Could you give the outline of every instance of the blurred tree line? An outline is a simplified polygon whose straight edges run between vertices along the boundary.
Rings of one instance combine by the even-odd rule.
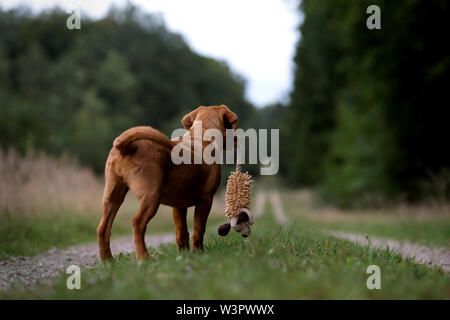
[[[448,180],[436,182],[449,198],[450,174],[448,91],[450,87],[450,56],[446,24],[450,15],[450,2],[443,0],[360,0],[356,1],[338,0],[302,0],[300,7],[305,19],[300,27],[301,39],[298,44],[295,59],[295,81],[290,104],[282,124],[285,138],[290,142],[284,145],[283,156],[288,169],[286,177],[297,184],[318,186],[324,198],[341,205],[374,205],[381,199],[394,199],[398,197],[409,200],[418,199],[428,192],[425,182],[436,180],[431,177]],[[365,26],[368,15],[365,8],[374,4],[381,8],[381,30],[370,30]]]
[[[442,0],[357,0],[302,0],[299,9],[304,16],[295,58],[294,82],[290,102],[286,105],[279,103],[257,110],[245,98],[245,81],[224,63],[193,52],[180,35],[168,31],[159,16],[146,14],[130,5],[122,9],[112,7],[105,18],[94,21],[83,18],[81,30],[68,30],[65,25],[68,14],[57,9],[35,15],[24,9],[0,11],[0,148],[13,146],[23,153],[38,149],[56,155],[68,153],[101,174],[112,140],[125,129],[137,125],[151,125],[168,134],[180,125],[180,120],[185,113],[200,105],[227,104],[238,114],[241,128],[280,128],[280,173],[290,184],[317,187],[325,199],[339,205],[374,205],[387,199],[418,199],[436,189],[448,199],[450,191],[450,153],[448,145],[448,111],[447,93],[450,82],[450,55],[444,26],[450,14],[450,2]],[[381,30],[370,30],[366,27],[367,7],[374,4],[381,8]],[[258,167],[250,164],[247,168],[253,176],[258,174]]]
[[[0,147],[5,148],[13,146],[23,153],[38,149],[56,155],[64,153],[77,157],[83,163],[102,173],[107,154],[114,138],[127,128],[138,125],[152,125],[169,135],[173,129],[181,127],[180,120],[184,114],[200,105],[228,104],[240,117],[240,125],[244,127],[255,111],[253,106],[245,99],[245,81],[223,62],[202,56],[192,51],[180,35],[168,31],[159,15],[147,15],[130,4],[124,8],[119,9],[112,7],[105,18],[95,21],[83,18],[80,30],[67,30],[66,25],[67,13],[57,9],[35,15],[23,8],[0,12],[0,111]]]

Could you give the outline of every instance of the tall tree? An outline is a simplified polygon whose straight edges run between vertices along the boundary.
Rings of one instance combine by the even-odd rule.
[[[402,0],[398,1],[336,1],[326,0],[316,1],[304,0],[301,5],[305,18],[300,29],[302,36],[297,48],[294,90],[285,123],[292,141],[289,165],[296,183],[311,183],[319,187],[327,198],[342,205],[374,204],[379,199],[404,195],[415,200],[426,192],[422,187],[429,173],[438,174],[450,168],[450,152],[445,148],[447,109],[443,107],[446,100],[445,86],[449,83],[450,67],[449,52],[443,44],[441,32],[450,9],[447,1]],[[366,27],[367,7],[375,4],[381,8],[381,29],[370,30]]]

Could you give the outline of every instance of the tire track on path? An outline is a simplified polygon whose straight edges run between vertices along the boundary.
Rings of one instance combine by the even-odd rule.
[[[431,247],[407,241],[400,241],[391,239],[374,237],[358,233],[353,233],[337,231],[332,231],[331,235],[338,238],[347,240],[365,246],[374,247],[382,249],[392,249],[398,253],[404,258],[412,258],[416,264],[423,264],[430,267],[437,266],[446,272],[450,272],[450,250],[442,247]]]
[[[387,248],[392,249],[398,253],[404,258],[411,258],[417,264],[423,264],[429,267],[437,266],[442,270],[446,272],[450,272],[450,250],[442,247],[431,247],[407,241],[402,241],[391,239],[368,236],[360,233],[356,233],[335,231],[326,231],[326,233],[338,238],[354,242],[360,245],[373,247],[383,249]],[[283,209],[278,191],[268,191],[268,197],[272,205],[274,217],[278,224],[286,224],[289,220]],[[261,192],[256,196],[255,211],[255,216],[259,216],[263,214],[265,206],[266,192]]]

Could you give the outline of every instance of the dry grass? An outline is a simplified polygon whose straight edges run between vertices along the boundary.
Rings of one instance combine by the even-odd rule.
[[[52,158],[42,153],[21,157],[13,150],[6,151],[0,151],[0,210],[26,214],[32,214],[43,209],[55,211],[67,209],[75,211],[95,211],[99,208],[103,190],[103,184],[99,178],[95,176],[91,170],[82,167],[72,160],[65,158]]]

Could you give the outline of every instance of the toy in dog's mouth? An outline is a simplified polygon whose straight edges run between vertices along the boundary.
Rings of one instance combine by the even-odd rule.
[[[249,210],[245,208],[242,208],[239,214],[231,218],[230,222],[223,224],[218,227],[218,234],[221,236],[226,236],[229,232],[232,227],[234,231],[239,232],[245,239],[249,236],[251,231],[250,227],[254,222],[253,216]]]

